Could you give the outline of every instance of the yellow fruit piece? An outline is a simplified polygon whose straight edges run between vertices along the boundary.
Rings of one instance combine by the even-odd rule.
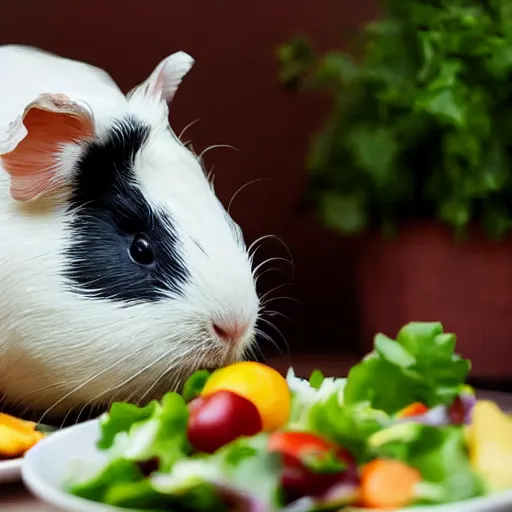
[[[21,456],[29,449],[45,436],[43,434],[37,431],[27,432],[23,432],[12,428],[4,424],[0,424],[0,457],[8,458]]]
[[[207,381],[200,395],[205,396],[221,390],[227,390],[242,396],[252,402],[258,410],[262,419],[263,431],[268,432],[275,430],[283,426],[288,420],[290,414],[291,402],[290,392],[285,378],[278,372],[268,366],[255,362],[240,362],[214,371]]]
[[[34,422],[23,420],[10,415],[4,413],[0,413],[0,425],[5,425],[10,427],[18,431],[23,432],[34,432],[36,427],[36,423]]]
[[[490,401],[478,401],[473,409],[471,425],[467,429],[466,436],[471,464],[473,468],[483,479],[490,491],[498,491],[512,488],[512,442],[512,418],[501,410],[498,405]]]

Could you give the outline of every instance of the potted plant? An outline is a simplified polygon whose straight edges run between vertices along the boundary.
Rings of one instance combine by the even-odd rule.
[[[369,349],[374,332],[385,330],[390,334],[409,320],[440,320],[459,335],[458,346],[473,362],[476,376],[512,376],[512,230],[512,2],[508,0],[387,0],[382,18],[363,27],[359,44],[350,55],[334,51],[317,56],[307,39],[298,37],[279,48],[281,80],[290,87],[327,92],[332,101],[331,112],[321,131],[314,137],[307,165],[310,177],[308,197],[325,225],[344,235],[360,235],[357,275],[362,348]]]

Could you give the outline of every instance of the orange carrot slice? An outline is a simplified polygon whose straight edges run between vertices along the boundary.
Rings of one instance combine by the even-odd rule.
[[[421,481],[421,474],[415,469],[397,460],[380,459],[376,459],[362,467],[361,476],[361,494],[362,506],[369,508],[392,509],[403,507],[411,504],[414,498],[414,486]]]

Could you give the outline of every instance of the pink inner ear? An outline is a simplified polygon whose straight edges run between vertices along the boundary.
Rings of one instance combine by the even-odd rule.
[[[162,96],[165,76],[164,75],[164,69],[160,66],[159,71],[153,73],[149,80],[148,86],[147,87],[147,91],[150,96],[155,96],[160,98]]]
[[[34,107],[27,112],[24,121],[28,134],[13,151],[2,156],[4,166],[11,176],[11,194],[14,199],[21,201],[27,201],[48,192],[59,185],[56,175],[58,168],[58,155],[62,144],[69,143],[76,143],[93,134],[93,127],[90,119],[79,117],[70,113],[54,112]]]

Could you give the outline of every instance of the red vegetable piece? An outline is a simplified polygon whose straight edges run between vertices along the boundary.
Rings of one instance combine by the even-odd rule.
[[[321,458],[329,455],[329,453],[333,454],[341,461],[350,466],[355,463],[354,457],[345,449],[313,433],[289,431],[291,432],[276,432],[270,436],[268,446],[270,451],[274,451],[294,457],[300,460],[304,460],[305,458],[317,456]]]
[[[155,457],[148,460],[138,462],[137,464],[139,468],[144,475],[144,476],[148,476],[152,474],[154,472],[158,470],[160,462],[158,458],[156,457]]]
[[[198,397],[191,401],[188,406],[190,412],[189,417],[187,431],[189,441],[195,450],[211,454],[221,447],[240,437],[255,435],[261,431],[262,427],[261,417],[255,405],[245,398],[230,391],[221,390],[204,397]]]
[[[268,447],[270,452],[277,452],[282,455],[283,471],[281,478],[281,484],[287,496],[287,501],[292,501],[304,496],[318,497],[335,485],[340,483],[357,481],[357,470],[355,460],[347,450],[337,446],[314,434],[299,432],[276,432],[270,436]],[[345,468],[335,471],[316,471],[314,465],[310,467],[310,461],[320,461],[333,458],[343,463]]]
[[[428,407],[422,403],[416,402],[401,410],[398,414],[398,417],[401,418],[413,417],[420,416],[428,412]]]
[[[448,410],[448,416],[451,424],[458,425],[464,424],[465,420],[466,413],[463,402],[460,396],[457,396],[452,404]]]

